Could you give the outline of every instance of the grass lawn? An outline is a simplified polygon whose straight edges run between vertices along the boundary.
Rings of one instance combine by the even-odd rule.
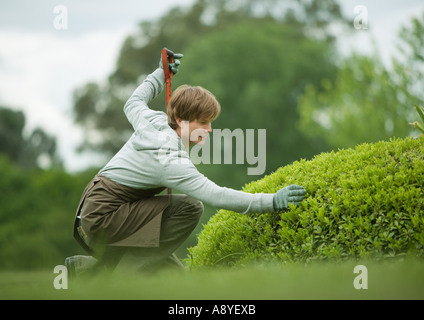
[[[86,276],[70,281],[67,289],[55,289],[54,280],[58,275],[51,270],[22,272],[14,271],[0,271],[0,299],[105,299],[194,300],[204,299],[211,300],[250,300],[313,299],[424,299],[424,260],[406,259],[394,261],[371,261],[332,263],[315,263],[304,266],[299,264],[250,266],[236,269],[213,269],[187,272],[165,271],[150,276],[125,274],[99,274],[90,277]],[[366,272],[354,273],[355,265],[365,265],[367,272],[367,289],[355,289],[354,284],[355,277],[364,277]],[[360,281],[363,285],[365,280]]]

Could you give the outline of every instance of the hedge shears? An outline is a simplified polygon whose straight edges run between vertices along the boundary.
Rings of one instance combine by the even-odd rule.
[[[163,48],[162,53],[162,63],[164,71],[166,86],[166,109],[167,111],[169,101],[172,93],[171,82],[173,74],[172,70],[169,67],[168,62],[168,60],[170,64],[174,62],[174,52],[166,48]],[[167,194],[170,195],[172,194],[172,190],[171,188],[167,188]]]
[[[169,68],[169,64],[167,63],[174,63],[174,52],[166,48],[163,48],[162,53],[162,63],[164,71],[166,86],[166,107],[167,109],[168,105],[172,93],[171,82],[173,74],[172,70]]]

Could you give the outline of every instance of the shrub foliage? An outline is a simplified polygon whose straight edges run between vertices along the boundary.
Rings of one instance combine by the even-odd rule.
[[[289,184],[298,184],[304,186],[307,191],[307,198],[300,204],[282,213],[251,214],[243,215],[225,210],[218,211],[204,227],[198,238],[198,244],[189,249],[190,255],[186,262],[190,268],[221,265],[235,265],[257,260],[288,262],[296,261],[305,263],[316,260],[339,260],[347,258],[379,258],[403,255],[424,255],[424,139],[407,138],[360,145],[353,149],[344,149],[337,152],[323,153],[308,161],[302,160],[281,168],[260,180],[246,185],[242,190],[253,193],[258,192],[272,193]]]

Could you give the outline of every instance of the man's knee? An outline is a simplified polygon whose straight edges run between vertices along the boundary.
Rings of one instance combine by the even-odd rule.
[[[202,214],[204,210],[204,206],[202,202],[196,199],[192,198],[188,196],[186,196],[185,200],[191,207],[193,211],[200,215]]]
[[[186,195],[177,195],[179,196],[173,198],[172,202],[172,206],[177,207],[180,214],[183,214],[188,216],[194,220],[196,221],[200,220],[201,215],[203,214],[204,208],[203,203],[200,201]]]
[[[193,219],[198,220],[199,220],[204,211],[204,207],[202,202],[193,198],[186,196],[183,200],[187,205],[187,210],[193,215]]]

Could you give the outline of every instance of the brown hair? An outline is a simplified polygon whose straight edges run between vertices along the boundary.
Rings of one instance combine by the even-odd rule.
[[[167,111],[169,125],[175,130],[178,126],[176,120],[177,119],[188,121],[212,121],[216,119],[220,112],[221,108],[219,103],[211,92],[199,86],[182,85],[174,91],[169,101]]]

